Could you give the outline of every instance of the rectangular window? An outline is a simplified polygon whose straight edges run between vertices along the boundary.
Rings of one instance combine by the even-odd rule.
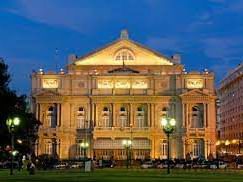
[[[45,144],[45,154],[51,155],[53,150],[53,147],[51,142],[49,142]]]

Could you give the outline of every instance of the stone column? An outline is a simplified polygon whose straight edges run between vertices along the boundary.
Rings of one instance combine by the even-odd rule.
[[[135,124],[133,116],[133,105],[131,102],[129,105],[129,110],[130,116],[129,114],[130,118],[129,117],[130,121],[130,125],[131,123],[134,128]]]
[[[154,111],[155,113],[154,109],[154,105],[152,102],[151,107],[151,127],[155,127],[155,121],[154,114],[155,114]]]
[[[112,103],[112,127],[116,127],[117,126],[116,119],[116,110],[115,105],[116,104]]]
[[[147,126],[150,127],[151,127],[151,122],[150,115],[151,117],[150,113],[151,109],[150,111],[150,105],[152,105],[148,103],[147,106]]]
[[[207,117],[206,112],[207,112],[206,109],[206,105],[207,104],[203,103],[203,127],[206,128],[207,126],[207,118],[206,115]]]
[[[182,103],[182,127],[185,127],[185,105],[186,104]]]
[[[96,126],[95,117],[95,104],[93,103],[92,102],[90,108],[91,106],[91,119],[93,123],[94,128]]]

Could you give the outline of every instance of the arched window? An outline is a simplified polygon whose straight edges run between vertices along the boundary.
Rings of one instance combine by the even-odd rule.
[[[121,108],[120,106],[119,120],[120,121],[119,124],[121,127],[128,127],[129,124],[128,121],[127,111],[125,107],[123,105]]]
[[[161,110],[161,114],[160,112],[161,116],[161,117],[165,117],[168,116],[168,109],[169,111],[168,107],[163,107]]]
[[[85,119],[85,109],[83,107],[79,107],[77,113],[77,128],[80,129],[84,129],[90,127],[86,124]]]
[[[49,127],[54,128],[57,126],[57,114],[56,107],[50,106],[49,108],[48,106],[47,112],[47,116],[46,120],[47,118],[47,123]]]
[[[102,127],[111,127],[111,114],[109,108],[105,106],[102,111],[102,121],[98,124]]]
[[[202,128],[203,126],[203,104],[198,104],[192,107],[192,109],[191,118],[192,116],[191,121],[191,128]]]
[[[136,127],[140,128],[145,127],[145,116],[144,107],[141,107],[141,106],[137,108],[136,119]]]
[[[120,110],[121,112],[125,112],[126,110],[126,108],[125,107],[121,107]]]
[[[104,107],[103,110],[104,112],[108,112],[109,111],[108,107]]]
[[[124,61],[131,60],[129,61],[134,60],[135,60],[135,57],[131,50],[127,49],[122,49],[118,51],[115,55],[115,60],[117,61],[122,60],[120,61]]]

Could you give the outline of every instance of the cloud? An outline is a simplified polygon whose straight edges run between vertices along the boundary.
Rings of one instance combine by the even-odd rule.
[[[243,48],[242,46],[243,42],[243,38],[241,37],[211,37],[201,40],[203,45],[203,50],[206,56],[210,58],[228,60],[234,58],[234,57],[237,58],[237,54],[238,55],[243,52]]]
[[[93,30],[100,25],[109,18],[109,12],[103,7],[105,6],[100,7],[96,6],[85,6],[85,3],[75,2],[70,3],[69,1],[44,0],[38,1],[40,0],[19,0],[16,7],[8,10],[9,12],[14,13],[20,16],[22,16],[33,21],[53,26],[58,26],[68,28],[82,33],[86,33]]]

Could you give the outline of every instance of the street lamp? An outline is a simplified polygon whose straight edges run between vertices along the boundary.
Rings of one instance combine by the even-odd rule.
[[[169,137],[172,132],[173,134],[174,128],[175,130],[176,120],[174,118],[164,117],[163,117],[161,121],[161,124],[163,128],[163,131],[166,133],[167,137],[167,173],[170,174],[170,148]]]
[[[15,118],[11,118],[7,119],[6,124],[9,130],[9,132],[11,136],[11,162],[10,175],[13,175],[13,167],[14,151],[14,128],[20,124],[20,119],[17,117],[13,117]]]
[[[84,151],[84,157],[86,160],[86,151],[89,146],[89,143],[85,141],[84,141],[81,143],[80,144],[81,149]]]
[[[132,144],[132,141],[128,139],[128,141],[126,138],[125,141],[124,139],[122,143],[126,150],[127,158],[126,166],[128,170],[129,158],[132,156],[130,155],[129,155]]]

